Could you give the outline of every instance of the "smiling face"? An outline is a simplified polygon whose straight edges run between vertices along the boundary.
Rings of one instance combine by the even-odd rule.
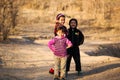
[[[65,21],[65,17],[60,17],[58,21],[60,23],[64,25]]]
[[[64,36],[64,32],[62,30],[58,30],[57,33],[58,36],[60,37]]]
[[[70,23],[71,28],[76,28],[77,24],[75,20],[72,20]]]

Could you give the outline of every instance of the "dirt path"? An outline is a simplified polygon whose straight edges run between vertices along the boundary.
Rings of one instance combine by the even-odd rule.
[[[17,39],[19,40],[13,39],[13,42],[7,43],[6,44],[0,43],[0,57],[4,60],[0,62],[0,80],[53,80],[53,75],[49,74],[48,71],[53,65],[53,57],[52,52],[48,49],[47,44],[48,40],[37,40],[33,42],[25,39]],[[80,47],[81,49],[81,58],[83,74],[81,76],[77,76],[75,71],[74,70],[74,62],[72,61],[71,67],[71,71],[70,71],[68,76],[68,80],[119,80],[120,78],[120,59],[116,57],[108,56],[102,55],[104,56],[91,56],[87,54],[86,53],[92,50],[98,49],[97,48],[98,44],[94,43],[90,43],[89,41],[86,41],[84,45]],[[5,65],[2,65],[3,64]]]

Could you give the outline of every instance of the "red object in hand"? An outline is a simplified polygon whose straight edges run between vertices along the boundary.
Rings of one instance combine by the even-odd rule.
[[[50,68],[49,73],[54,74],[54,69],[52,68]]]

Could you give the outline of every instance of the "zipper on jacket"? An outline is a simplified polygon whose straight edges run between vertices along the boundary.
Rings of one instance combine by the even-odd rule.
[[[72,41],[74,44],[74,29],[72,29]]]

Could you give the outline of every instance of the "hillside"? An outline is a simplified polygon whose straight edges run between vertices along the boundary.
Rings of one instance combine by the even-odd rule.
[[[82,0],[62,0],[58,1],[54,0],[26,0],[24,5],[20,7],[17,20],[18,22],[18,28],[22,28],[23,31],[26,31],[23,29],[29,28],[33,31],[35,30],[32,28],[37,28],[41,31],[36,30],[41,34],[44,33],[49,33],[52,35],[54,23],[55,23],[55,18],[58,13],[64,13],[66,16],[66,24],[65,24],[68,28],[68,23],[71,17],[72,19],[73,17],[78,19],[79,24],[78,28],[82,30],[86,36],[86,38],[95,39],[107,40],[118,41],[120,40],[119,34],[120,28],[120,18],[119,20],[120,14],[120,0]],[[92,35],[95,38],[91,38]],[[107,38],[105,34],[109,35],[107,36]],[[41,28],[38,27],[41,26]],[[51,30],[46,30],[49,29]],[[22,30],[17,30],[20,31]],[[42,32],[41,30],[42,28]],[[46,34],[45,36],[47,36]]]
[[[59,12],[64,13],[67,17],[67,19],[74,17],[78,19],[80,23],[80,25],[94,26],[107,27],[118,27],[120,24],[120,19],[119,21],[120,13],[120,0],[89,0],[91,1],[85,0],[62,0],[58,1],[54,0],[26,0],[25,5],[23,6],[21,6],[21,10],[20,11],[22,15],[22,17],[30,18],[30,19],[34,18],[35,20],[37,19],[41,21],[50,22],[54,22],[55,17]],[[31,15],[30,17],[28,16]]]

